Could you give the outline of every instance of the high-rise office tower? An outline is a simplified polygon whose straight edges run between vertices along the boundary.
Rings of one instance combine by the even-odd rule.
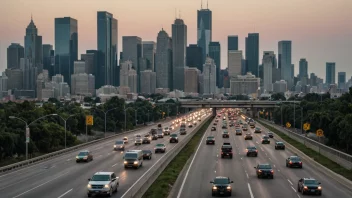
[[[245,40],[246,52],[245,54],[247,63],[246,68],[246,72],[250,72],[257,77],[259,76],[259,33],[249,33]]]
[[[77,73],[79,74],[72,74],[71,77],[71,94],[74,95],[81,95],[90,97],[95,96],[95,77],[91,74],[81,73]]]
[[[221,69],[219,73],[219,79],[216,80],[219,82],[218,88],[223,88],[224,86],[224,77],[225,69]]]
[[[24,38],[24,58],[27,58],[33,67],[37,67],[39,73],[42,72],[43,67],[42,60],[43,62],[42,41],[42,36],[38,36],[38,30],[34,23],[32,17],[31,20],[29,24],[26,29],[26,34]]]
[[[235,50],[232,50],[228,51],[228,68],[229,76],[230,78],[237,77],[237,75],[241,75],[242,61],[243,58],[242,51]]]
[[[190,67],[194,67],[201,71],[202,71],[203,64],[204,60],[202,50],[203,49],[195,44],[190,44],[186,49],[186,66]]]
[[[187,67],[185,69],[185,88],[184,92],[187,93],[198,93],[199,91],[198,87],[199,81],[199,76],[200,72],[197,68],[193,68]]]
[[[43,53],[43,69],[47,70],[48,72],[49,78],[51,78],[52,77],[54,73],[54,69],[55,61],[54,62],[55,57],[53,56],[55,56],[53,48],[54,47],[50,44],[44,44],[42,45]]]
[[[215,63],[216,67],[216,75],[217,77],[216,86],[220,88],[223,87],[223,82],[220,81],[220,77],[221,59],[221,47],[219,42],[210,42],[209,45],[209,57],[213,59]]]
[[[142,40],[140,37],[136,36],[124,36],[122,37],[123,55],[123,61],[125,61],[130,60],[132,63],[132,67],[136,70],[137,74],[137,91],[132,93],[138,93],[138,92],[140,88],[140,68],[140,62],[143,52],[142,44]],[[131,88],[131,91],[135,91]]]
[[[215,94],[216,92],[216,68],[215,63],[213,59],[209,57],[207,57],[205,61],[205,63],[203,67],[203,93],[206,94]]]
[[[287,85],[290,89],[293,85],[292,72],[292,63],[291,59],[292,55],[292,42],[290,41],[279,41],[278,44],[278,66],[281,71],[281,79],[285,80],[287,83]]]
[[[70,17],[65,17],[63,18],[55,18],[55,61],[54,74],[62,74],[67,81],[70,86],[71,83],[71,74],[73,74],[73,64],[78,58],[78,24],[77,20]]]
[[[228,51],[233,50],[238,50],[238,36],[236,35],[229,35],[228,38]]]
[[[327,62],[326,65],[326,83],[329,87],[331,83],[332,84],[335,84],[335,77],[336,73],[335,70],[336,72],[335,67],[335,62]]]
[[[162,29],[158,34],[157,39],[157,45],[155,59],[155,69],[157,82],[156,85],[157,88],[169,88],[171,91],[173,87],[172,84],[173,84],[172,59],[172,41],[166,31]]]
[[[101,53],[102,57],[98,63],[98,70],[99,74],[98,81],[98,87],[105,85],[116,85],[114,79],[120,77],[114,75],[117,69],[117,62],[118,58],[117,55],[118,47],[117,43],[118,33],[118,22],[114,17],[113,19],[113,14],[105,11],[97,11],[97,48]]]
[[[156,47],[156,43],[153,41],[144,41],[142,42],[143,46],[143,56],[146,60],[146,69],[154,71],[155,69],[155,61]]]
[[[7,68],[9,69],[14,68],[20,68],[20,59],[23,58],[24,58],[24,47],[17,43],[11,43],[11,44],[7,49]]]
[[[151,70],[143,70],[145,71],[141,71],[141,82],[144,82],[141,85],[141,91],[139,92],[149,94],[155,93],[156,85],[156,73]]]
[[[273,90],[273,85],[272,81],[273,77],[273,71],[274,67],[273,67],[275,59],[275,55],[274,52],[270,51],[264,51],[262,62],[263,72],[263,81],[264,89],[269,92]]]
[[[26,90],[36,90],[36,85],[37,77],[39,73],[38,71],[38,67],[33,67],[33,65],[31,61],[32,59],[25,58],[21,58],[20,61],[20,68],[23,72],[23,89]]]
[[[212,11],[208,9],[208,4],[206,9],[204,9],[201,7],[201,9],[197,11],[197,44],[202,50],[202,59],[203,57],[202,64],[203,64],[206,57],[209,53],[209,44],[212,40]]]
[[[346,89],[346,72],[338,72],[338,88],[344,90]]]
[[[187,35],[187,26],[182,19],[175,19],[174,24],[172,24],[172,36],[173,68],[173,90],[177,89],[183,91],[184,89],[184,69],[186,65],[186,57]]]
[[[306,59],[305,58],[301,58],[299,62],[299,78],[302,79],[303,77],[307,77],[308,79],[308,63]]]

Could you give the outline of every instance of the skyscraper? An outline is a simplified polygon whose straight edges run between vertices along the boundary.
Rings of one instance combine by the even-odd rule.
[[[172,83],[173,85],[172,58],[172,41],[166,31],[162,29],[158,34],[157,39],[157,45],[155,59],[155,69],[157,82],[156,85],[157,88],[169,88],[170,90],[173,88]]]
[[[209,53],[209,44],[212,40],[212,11],[208,9],[208,5],[206,9],[203,9],[201,6],[201,9],[197,11],[197,44],[202,50],[202,59],[203,57],[202,64],[203,64],[206,57]]]
[[[198,46],[195,44],[190,44],[186,49],[186,66],[190,67],[194,67],[201,71],[202,71],[203,67],[204,58],[203,57],[202,48]]]
[[[143,70],[145,71],[141,71],[141,82],[144,82],[141,85],[141,91],[139,92],[149,94],[155,93],[156,85],[156,73],[151,70]]]
[[[257,77],[259,76],[259,33],[249,33],[245,40],[246,52],[245,54],[247,63],[246,72],[250,72]]]
[[[26,34],[24,37],[24,58],[27,58],[33,67],[37,67],[38,68],[38,72],[42,72],[43,68],[43,58],[42,37],[38,35],[38,30],[34,23],[32,17],[30,22],[26,29]]]
[[[105,85],[115,85],[114,78],[118,78],[120,76],[115,76],[115,70],[117,70],[117,59],[118,61],[117,55],[118,47],[117,43],[118,33],[118,22],[114,17],[113,19],[113,14],[105,11],[97,11],[97,49],[101,52],[102,58],[99,60],[98,65],[98,87]]]
[[[303,77],[307,77],[308,79],[308,63],[305,58],[301,58],[299,62],[299,78],[302,79]]]
[[[235,50],[231,50],[229,51],[228,52],[228,70],[230,78],[237,77],[237,75],[241,75],[242,59],[243,58],[242,51]]]
[[[54,74],[62,74],[65,80],[67,79],[69,86],[71,83],[71,75],[73,72],[73,62],[78,59],[78,24],[77,20],[70,17],[66,17],[62,18],[55,18],[55,61]]]
[[[335,70],[336,72],[335,67],[335,62],[327,62],[326,65],[326,83],[329,87],[331,83],[332,84],[335,84],[335,77],[336,73]]]
[[[229,35],[228,38],[228,51],[233,50],[238,50],[238,36],[236,35]]]
[[[156,43],[153,41],[144,41],[142,42],[143,46],[143,56],[146,60],[146,67],[148,70],[152,70],[154,73],[155,67],[155,61],[156,47]]]
[[[216,90],[216,70],[215,63],[213,59],[209,57],[207,57],[205,61],[205,63],[203,67],[203,93],[206,94],[215,94]]]
[[[54,71],[54,67],[55,61],[54,62],[55,57],[53,56],[55,56],[53,48],[54,47],[50,44],[44,44],[42,45],[43,53],[43,69],[48,70],[48,74],[50,79],[53,75]]]
[[[338,88],[344,90],[346,89],[346,72],[338,72]]]
[[[24,58],[24,47],[17,43],[11,43],[11,44],[7,49],[7,68],[9,69],[14,68],[20,68],[20,59],[23,58]]]
[[[291,88],[293,85],[293,81],[291,71],[292,73],[292,63],[291,59],[292,55],[292,42],[290,41],[279,41],[278,46],[278,66],[281,71],[281,79],[285,80],[287,83],[287,87]]]
[[[198,93],[199,91],[198,87],[199,81],[198,76],[199,78],[200,71],[196,68],[192,68],[186,67],[185,70],[185,88],[184,92],[187,93]]]
[[[262,62],[263,72],[263,81],[264,89],[269,92],[273,90],[273,85],[272,81],[273,77],[273,71],[274,67],[273,67],[275,59],[275,55],[274,52],[270,51],[264,51]]]
[[[220,88],[223,87],[223,82],[220,81],[220,77],[221,61],[221,50],[220,43],[218,42],[210,42],[209,45],[209,57],[213,59],[215,63],[216,67],[216,77],[217,81],[216,82],[216,86]]]
[[[137,91],[135,91],[132,86],[131,91],[133,91],[133,93],[137,93],[139,92],[140,88],[140,72],[141,70],[140,65],[140,61],[142,57],[143,51],[142,44],[142,40],[140,37],[136,36],[124,36],[122,37],[123,55],[123,61],[131,60],[132,62],[132,67],[136,70],[137,76]]]
[[[173,68],[173,87],[174,91],[175,89],[183,91],[184,89],[184,69],[186,65],[186,57],[187,35],[187,26],[182,19],[175,19],[174,24],[172,24],[172,36]]]

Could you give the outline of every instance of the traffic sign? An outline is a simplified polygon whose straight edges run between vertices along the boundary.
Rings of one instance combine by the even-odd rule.
[[[288,121],[286,124],[287,129],[288,128],[292,127],[291,126],[291,125]]]
[[[310,123],[306,123],[303,125],[303,129],[306,131],[310,130]]]
[[[324,136],[324,131],[322,129],[318,129],[316,132],[316,134],[319,138],[320,137]]]
[[[86,125],[93,125],[93,116],[91,115],[87,115],[86,118]]]
[[[30,130],[28,126],[26,129],[26,143],[29,143],[30,139]]]

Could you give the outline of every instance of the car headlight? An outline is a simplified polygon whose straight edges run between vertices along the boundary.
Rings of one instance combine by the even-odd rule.
[[[114,148],[116,148],[116,145],[114,145]]]
[[[76,159],[79,159],[78,155],[77,157],[76,155]]]
[[[92,187],[90,183],[89,185],[88,183],[87,188],[91,188]]]
[[[124,160],[124,164],[127,164],[129,162],[125,161]]]
[[[109,188],[111,187],[107,184],[103,186],[105,187],[103,188]]]
[[[218,188],[215,186],[213,186],[213,190],[216,190]]]
[[[231,189],[231,186],[228,186],[227,189]]]
[[[321,190],[323,188],[320,186],[319,185],[318,190]]]
[[[134,161],[135,166],[137,163],[138,165],[138,161]]]
[[[304,189],[308,189],[308,187],[306,186],[304,186]]]

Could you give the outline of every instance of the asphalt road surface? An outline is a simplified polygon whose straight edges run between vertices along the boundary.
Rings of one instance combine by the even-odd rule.
[[[154,140],[149,144],[143,144],[139,146],[134,146],[134,135],[139,134],[143,135],[148,132],[153,127],[147,127],[129,134],[120,136],[88,147],[86,148],[92,152],[94,160],[87,163],[76,163],[75,158],[79,151],[68,153],[58,157],[21,169],[1,175],[0,176],[0,197],[7,198],[17,198],[21,197],[32,198],[70,198],[87,197],[87,190],[88,178],[92,178],[93,174],[99,171],[114,171],[120,179],[120,185],[117,193],[113,194],[113,197],[121,197],[149,168],[155,164],[160,157],[165,154],[153,154],[151,160],[145,160],[142,167],[138,169],[124,169],[123,160],[123,152],[113,150],[113,145],[116,140],[121,140],[126,136],[129,138],[129,142],[126,146],[125,150],[141,150],[145,149],[154,150],[154,146],[158,143],[165,143],[167,150],[175,146],[175,143],[170,144],[168,135],[162,139]],[[194,128],[187,128],[188,136]],[[162,125],[164,127],[171,125],[171,121]],[[186,136],[179,136],[179,141],[182,141]],[[176,127],[171,133],[180,131]],[[203,116],[202,121],[205,120]]]
[[[245,131],[241,136],[235,136],[235,127],[229,127],[230,138],[222,138],[222,120],[220,119],[217,127],[217,131],[210,131],[212,123],[203,137],[202,141],[186,174],[179,189],[173,197],[182,198],[203,197],[201,198],[212,197],[211,192],[212,185],[209,183],[217,176],[222,176],[229,177],[234,182],[232,185],[232,197],[257,198],[294,198],[307,197],[311,195],[303,195],[297,192],[297,183],[300,178],[305,177],[313,177],[322,183],[322,197],[326,197],[345,198],[352,197],[352,192],[348,189],[311,167],[303,161],[303,169],[291,168],[285,167],[285,159],[294,154],[288,150],[275,150],[274,145],[275,141],[272,138],[270,144],[261,145],[261,137],[268,131],[264,131],[260,134],[254,134],[254,129],[248,129],[253,135],[253,140],[244,140]],[[270,163],[274,171],[274,179],[258,179],[254,167],[259,163]],[[221,151],[221,146],[224,141],[230,142],[233,147],[233,159],[226,158],[222,159],[220,155]],[[251,145],[255,145],[258,150],[258,157],[247,157],[245,149]],[[211,135],[215,136],[215,145],[205,145],[206,137]]]

